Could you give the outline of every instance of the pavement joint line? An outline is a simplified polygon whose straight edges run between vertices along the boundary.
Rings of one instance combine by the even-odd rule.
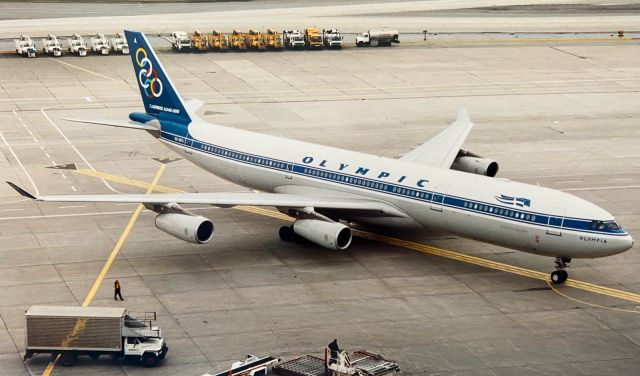
[[[48,59],[57,63],[58,63],[86,72],[97,76],[103,78],[116,82],[121,83],[126,83],[122,80],[120,80],[110,77],[106,76],[88,69],[84,68],[68,63],[49,57]]]
[[[477,257],[401,239],[360,230],[353,230],[354,235],[360,237],[407,249],[483,267],[535,279],[546,282],[550,279],[547,273]],[[567,286],[586,291],[633,302],[640,303],[640,294],[625,291],[598,285],[583,281],[573,279],[569,279],[563,283]],[[71,171],[91,176],[98,174],[103,178],[108,180],[113,178],[124,184],[143,186],[150,190],[161,190],[165,192],[184,193],[188,192],[177,189],[150,184],[139,181],[84,169],[79,169]],[[252,206],[236,206],[235,209],[253,213],[291,222],[293,218],[279,212]]]
[[[114,247],[111,253],[84,300],[81,306],[85,307],[89,306],[116,258],[139,216],[144,206],[143,204],[138,204],[121,235]],[[161,164],[159,169],[148,188],[146,194],[153,192],[153,190],[166,168],[166,164]],[[43,372],[42,376],[49,376],[55,367],[56,362],[60,359],[60,354],[55,359],[51,360]],[[70,335],[84,327],[84,322],[79,320]]]

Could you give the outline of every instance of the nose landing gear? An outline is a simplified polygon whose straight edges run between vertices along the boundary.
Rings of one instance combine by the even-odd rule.
[[[567,257],[555,257],[555,263],[556,271],[551,273],[551,282],[555,284],[560,284],[566,281],[568,277],[568,273],[565,269],[571,261],[571,258]]]

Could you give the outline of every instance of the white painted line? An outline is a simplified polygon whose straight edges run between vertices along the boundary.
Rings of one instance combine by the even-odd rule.
[[[44,147],[44,146],[41,145],[40,148],[43,152],[45,150]]]
[[[22,208],[15,208],[11,209],[3,209],[0,211],[4,212],[15,211],[21,211],[25,209]]]
[[[73,186],[71,186],[71,189],[75,192],[77,192],[77,189]]]
[[[66,180],[67,178],[65,174],[63,173],[61,173],[62,178]]]
[[[580,183],[584,181],[581,180],[565,180],[567,181],[562,181],[556,182],[557,184],[574,183]]]
[[[54,167],[55,166],[57,165],[55,161],[52,159],[50,161]]]
[[[44,152],[44,153],[48,159],[51,159],[51,157],[48,153]]]
[[[40,111],[47,121],[52,125],[71,147],[76,153],[91,170],[95,172],[96,170],[91,164],[77,148],[70,141],[57,125],[51,119],[47,114],[45,110],[53,108],[58,106],[52,106],[48,107],[44,107],[40,109]],[[106,186],[112,191],[118,193],[123,193],[113,188],[105,179],[101,179]]]
[[[11,147],[2,133],[1,131],[0,133],[0,137],[8,148],[12,155],[19,165],[33,187],[36,195],[39,195],[39,191],[33,180],[20,160],[17,156],[13,149]]]
[[[83,208],[87,206],[85,205],[71,205],[67,206],[59,206],[58,208],[62,209],[75,208]]]

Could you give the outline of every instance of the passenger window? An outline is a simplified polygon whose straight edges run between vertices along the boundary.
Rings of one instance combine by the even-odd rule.
[[[536,216],[534,215],[532,215],[531,218],[532,221],[535,221],[536,220]]]

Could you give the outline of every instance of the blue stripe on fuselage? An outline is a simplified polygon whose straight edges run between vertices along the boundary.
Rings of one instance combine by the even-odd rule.
[[[203,153],[249,165],[295,174],[342,185],[355,187],[407,199],[423,202],[427,202],[455,209],[526,224],[605,235],[622,236],[629,235],[623,230],[613,230],[599,231],[590,228],[593,220],[577,218],[552,216],[542,213],[520,210],[465,198],[453,196],[425,190],[414,189],[399,185],[322,169],[243,152],[196,140],[190,137],[184,126],[179,128],[180,134],[170,133],[164,126],[164,121],[160,137],[164,141]]]

